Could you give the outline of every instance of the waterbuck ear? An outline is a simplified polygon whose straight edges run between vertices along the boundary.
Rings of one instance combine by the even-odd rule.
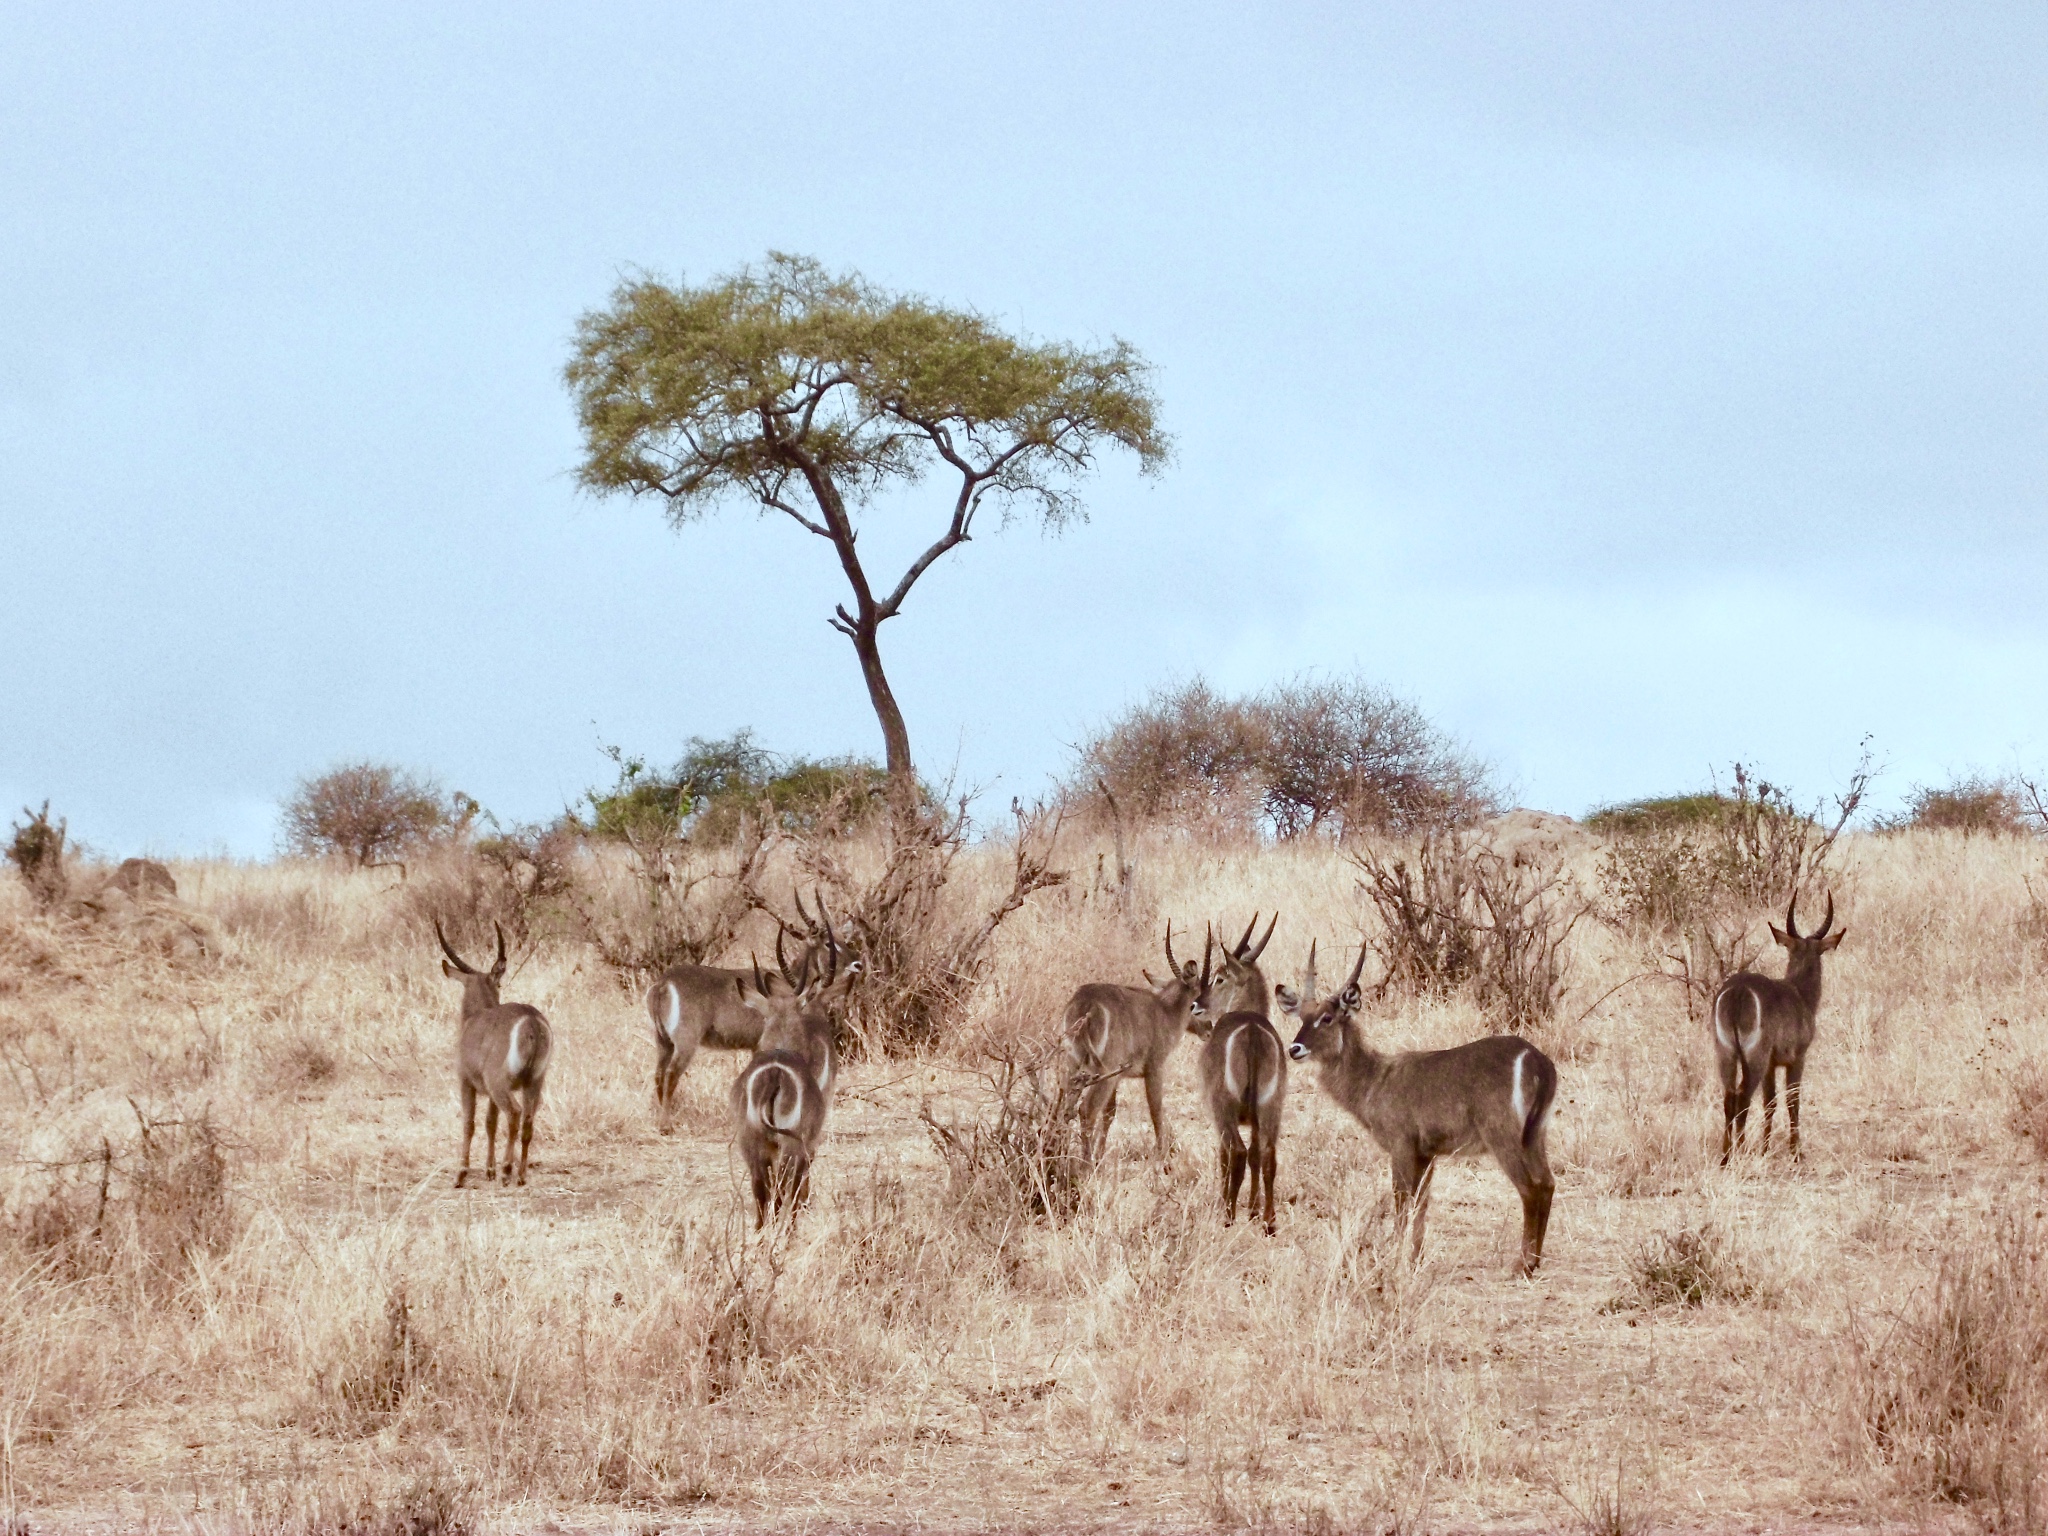
[[[1159,987],[1159,982],[1155,979],[1149,969],[1141,970],[1141,974],[1148,985],[1155,988]]]
[[[1283,984],[1278,984],[1275,988],[1276,1001],[1283,1012],[1289,1015],[1298,1015],[1301,1007],[1302,999],[1294,992]]]
[[[1820,944],[1820,952],[1826,952],[1831,951],[1837,947],[1846,935],[1847,931],[1845,927],[1831,935]]]
[[[1780,929],[1774,924],[1768,924],[1770,932],[1774,941],[1779,945],[1790,949],[1792,942],[1787,933]]]
[[[1357,982],[1352,982],[1340,996],[1341,1010],[1346,1013],[1355,1012],[1362,1004],[1362,992]]]

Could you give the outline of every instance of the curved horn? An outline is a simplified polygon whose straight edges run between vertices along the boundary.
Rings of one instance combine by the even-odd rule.
[[[1785,922],[1786,933],[1792,938],[1797,939],[1803,937],[1797,930],[1795,918],[1796,910],[1796,887],[1788,904]]]
[[[793,992],[800,992],[802,987],[798,977],[791,969],[787,958],[783,932],[779,931],[777,937],[776,955],[779,969],[783,978],[790,986]],[[804,964],[808,969],[809,954],[807,949]]]
[[[1820,929],[1808,936],[1814,939],[1819,939],[1825,936],[1831,929],[1834,912],[1831,890],[1827,898],[1827,905],[1823,923]]]
[[[435,918],[433,925],[436,936],[445,955],[460,973],[472,975],[479,974],[454,951],[445,936],[438,918]]]
[[[823,899],[821,889],[814,885],[814,904],[828,944],[836,950],[836,940],[829,916],[829,912]]]
[[[1278,914],[1276,910],[1265,934],[1250,953],[1242,957],[1247,965],[1256,963],[1269,943],[1277,926]]]
[[[802,901],[800,889],[793,886],[793,900],[800,920],[804,925],[806,931],[814,933],[818,925],[811,915],[805,908]]]
[[[495,978],[502,979],[507,965],[506,941],[502,925],[494,920],[494,928],[496,932],[497,946],[496,958],[490,974]]]
[[[1243,960],[1252,935],[1255,929],[1260,914],[1255,911],[1254,916],[1236,944],[1231,947],[1229,952],[1234,959]]]
[[[762,970],[756,953],[750,950],[750,960],[752,968],[755,988],[758,994],[764,998],[770,996],[770,985]]]
[[[1311,947],[1306,964],[1301,977],[1300,994],[1304,1007],[1315,998],[1317,942],[1312,936]]]
[[[1211,961],[1214,945],[1213,927],[1205,924],[1205,942],[1201,975],[1201,985],[1206,989],[1210,983],[1212,974]]]
[[[1359,984],[1365,962],[1370,950],[1369,942],[1362,941],[1358,958],[1342,991],[1348,991]]]
[[[1170,972],[1177,977],[1180,972],[1180,967],[1173,950],[1171,937],[1172,925],[1169,918],[1165,929],[1164,950]]]

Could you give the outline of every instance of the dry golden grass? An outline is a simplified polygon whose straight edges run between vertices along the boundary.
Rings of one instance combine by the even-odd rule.
[[[1833,960],[1807,1081],[1807,1164],[1714,1166],[1720,1118],[1709,1050],[1668,983],[1623,983],[1645,960],[1611,932],[1582,924],[1569,1006],[1545,1039],[1564,1078],[1550,1144],[1560,1183],[1541,1277],[1511,1280],[1520,1209],[1490,1164],[1441,1171],[1423,1265],[1397,1262],[1382,1206],[1385,1159],[1298,1069],[1280,1150],[1280,1235],[1219,1225],[1210,1136],[1181,1053],[1170,1107],[1181,1145],[1164,1171],[1128,1092],[1107,1165],[1060,1228],[961,1207],[916,1113],[974,1114],[977,1081],[966,1060],[858,1064],[845,1073],[807,1218],[788,1242],[754,1240],[724,1115],[734,1056],[699,1055],[676,1138],[653,1133],[646,1026],[637,1001],[568,949],[516,968],[506,994],[546,1010],[558,1041],[527,1189],[451,1188],[456,1129],[450,1065],[456,1001],[387,873],[188,864],[176,876],[221,934],[219,958],[184,961],[35,917],[13,888],[0,901],[0,1528],[363,1531],[879,1526],[1409,1530],[2048,1525],[2047,1027],[2043,1012],[2042,850],[2027,842],[1918,834],[1853,842],[1838,889],[1849,938]],[[1330,851],[1156,845],[1143,850],[1139,908],[1198,925],[1280,907],[1279,976],[1320,936],[1327,966],[1362,920],[1348,865]],[[1077,887],[1043,894],[1009,924],[963,1039],[1047,1028],[1068,988],[1091,976],[1131,979],[1157,948]],[[1393,1008],[1371,1024],[1388,1045],[1452,1044],[1488,1030],[1466,1004]]]

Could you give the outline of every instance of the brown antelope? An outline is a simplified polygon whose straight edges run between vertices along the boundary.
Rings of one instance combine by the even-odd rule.
[[[1339,992],[1325,998],[1286,998],[1301,1025],[1289,1052],[1295,1061],[1317,1061],[1324,1090],[1360,1123],[1390,1157],[1397,1226],[1412,1218],[1412,1256],[1420,1258],[1431,1176],[1438,1157],[1485,1148],[1516,1187],[1524,1207],[1523,1240],[1517,1274],[1532,1275],[1539,1263],[1555,1183],[1545,1154],[1545,1130],[1558,1082],[1555,1066],[1543,1052],[1519,1036],[1497,1035],[1446,1050],[1380,1053],[1364,1042],[1354,1019],[1363,1001],[1359,980],[1367,953],[1363,945],[1353,971]]]
[[[1205,1041],[1199,1065],[1204,1095],[1219,1137],[1219,1167],[1226,1226],[1234,1224],[1238,1197],[1249,1169],[1251,1185],[1248,1209],[1257,1214],[1264,1185],[1264,1229],[1269,1236],[1275,1232],[1274,1195],[1278,1141],[1287,1083],[1287,1050],[1269,1020],[1261,1013],[1234,1011],[1213,1019],[1200,1013],[1188,1023],[1189,1031]],[[1252,1132],[1249,1153],[1239,1130],[1247,1125]]]
[[[1785,930],[1770,926],[1774,941],[1788,951],[1786,975],[1782,980],[1748,972],[1735,973],[1717,990],[1712,1008],[1714,1047],[1724,1091],[1724,1132],[1720,1162],[1724,1167],[1743,1138],[1752,1098],[1763,1088],[1763,1114],[1760,1151],[1768,1154],[1772,1120],[1778,1098],[1777,1069],[1782,1067],[1790,1149],[1795,1160],[1801,1156],[1799,1125],[1804,1058],[1813,1039],[1822,983],[1822,957],[1840,944],[1847,929],[1829,935],[1834,915],[1831,892],[1821,930],[1802,936],[1796,928],[1796,892],[1786,914]]]
[[[1118,1085],[1125,1077],[1142,1076],[1157,1149],[1164,1158],[1171,1142],[1164,1115],[1165,1067],[1195,1007],[1210,992],[1213,939],[1206,943],[1202,962],[1180,961],[1173,955],[1170,921],[1164,938],[1169,975],[1161,982],[1144,973],[1150,989],[1092,982],[1077,989],[1065,1007],[1064,1022],[1069,1063],[1069,1091],[1077,1093],[1084,1156],[1092,1161],[1100,1158],[1114,1118]]]
[[[457,1054],[462,1118],[461,1159],[454,1183],[461,1188],[469,1174],[477,1095],[486,1096],[487,1180],[495,1175],[497,1127],[501,1108],[508,1118],[503,1179],[514,1183],[514,1151],[517,1147],[516,1184],[525,1185],[530,1145],[551,1051],[551,1033],[543,1014],[527,1004],[501,1004],[498,991],[507,967],[505,936],[497,924],[497,956],[489,973],[476,971],[452,949],[436,919],[434,928],[444,954],[443,975],[460,978],[464,987]]]
[[[663,1135],[670,1134],[674,1124],[674,1099],[682,1077],[700,1047],[752,1052],[760,1046],[763,1016],[740,1000],[757,972],[747,969],[680,963],[666,971],[645,993],[645,1002],[657,1049],[654,1082],[657,1127]],[[813,932],[805,955],[816,951],[818,923],[804,910],[799,895],[797,909]],[[767,973],[767,984],[787,997],[787,983],[780,972]],[[778,950],[785,933],[778,928]]]
[[[1253,945],[1252,938],[1259,916],[1257,912],[1235,945],[1220,949],[1221,968],[1215,980],[1210,1012],[1217,1016],[1230,1012],[1252,1012],[1269,1018],[1272,998],[1270,985],[1257,963],[1270,942],[1277,924],[1278,912],[1274,914],[1264,935]]]
[[[747,1164],[756,1207],[756,1230],[763,1226],[771,1209],[798,1208],[808,1199],[810,1166],[822,1138],[836,1073],[836,1045],[826,997],[843,981],[836,942],[829,941],[825,961],[813,971],[813,956],[807,953],[796,972],[778,955],[785,990],[776,990],[756,965],[750,982],[736,987],[736,995],[762,1019],[761,1045],[733,1083],[730,1099],[738,1146]]]

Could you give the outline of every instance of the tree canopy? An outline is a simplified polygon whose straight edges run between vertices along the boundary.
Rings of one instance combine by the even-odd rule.
[[[1026,510],[1050,531],[1087,515],[1074,487],[1104,446],[1132,451],[1146,474],[1159,472],[1170,452],[1145,360],[1122,339],[1098,350],[1019,339],[979,314],[881,290],[856,274],[832,274],[812,259],[781,254],[696,288],[643,277],[621,283],[606,307],[582,315],[564,378],[574,398],[585,449],[577,480],[592,493],[658,497],[677,528],[729,503],[778,512],[832,545],[852,592],[829,621],[853,642],[882,731],[891,779],[914,789],[915,776],[906,729],[881,665],[877,634],[932,563],[971,537],[985,508],[1003,525]],[[857,551],[858,513],[880,493],[919,484],[932,474],[946,478],[951,511],[943,528],[885,590],[872,583]]]

